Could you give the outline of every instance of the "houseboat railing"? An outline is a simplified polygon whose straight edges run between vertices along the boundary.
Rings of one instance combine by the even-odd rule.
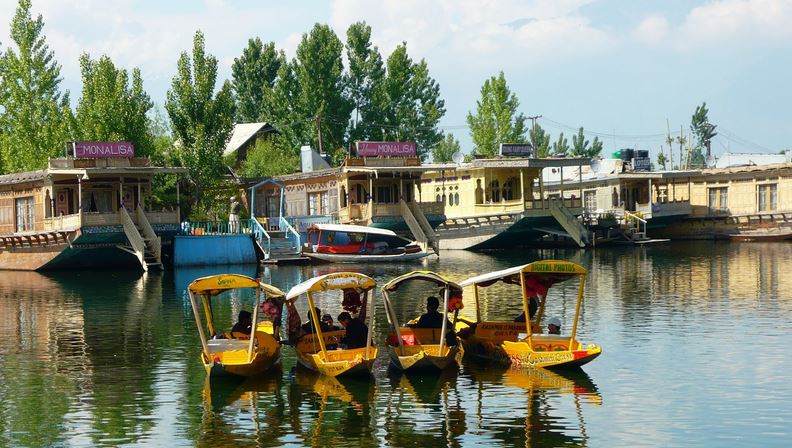
[[[252,228],[252,223],[249,219],[248,221],[241,220],[238,225],[236,231],[232,231],[228,221],[188,221],[182,222],[181,226],[183,235],[210,235],[233,234],[249,234],[253,232]]]
[[[265,258],[268,259],[270,255],[271,251],[271,238],[264,227],[255,217],[251,217],[249,221],[249,226],[255,239],[261,245],[265,252]]]
[[[299,233],[290,224],[286,218],[280,215],[279,222],[279,229],[285,232],[285,236],[291,244],[299,250],[301,247],[301,238]]]
[[[142,232],[142,236],[150,241],[149,246],[158,263],[161,262],[161,240],[154,230],[147,218],[142,206],[138,205],[136,211],[138,224],[141,228]]]
[[[120,220],[123,226],[125,235],[126,235],[134,252],[134,253],[145,270],[146,264],[144,260],[145,246],[145,242],[139,233],[131,217],[125,208],[121,207],[119,211]]]
[[[643,224],[643,229],[644,235],[646,232],[647,220],[643,219],[642,217],[638,215],[625,210],[624,213],[624,220],[625,224],[634,223],[637,231],[640,232],[641,230],[641,224]]]

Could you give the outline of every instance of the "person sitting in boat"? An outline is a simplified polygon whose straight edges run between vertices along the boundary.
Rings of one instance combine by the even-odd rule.
[[[442,328],[443,321],[444,317],[442,313],[438,312],[439,304],[439,299],[435,296],[428,296],[426,303],[427,312],[421,315],[417,322],[415,324],[409,325],[413,328]],[[447,331],[449,332],[446,336],[447,345],[451,346],[456,344],[456,338],[453,332],[453,326],[451,322],[447,320]]]
[[[234,339],[246,339],[250,337],[252,324],[252,316],[250,312],[245,310],[241,310],[238,315],[238,319],[232,328],[230,332],[230,337]]]
[[[321,319],[321,323],[323,324],[322,328],[324,332],[325,325],[327,328],[326,332],[327,331],[336,331],[341,329],[341,328],[335,325],[332,316],[329,314],[324,314]]]
[[[533,319],[538,309],[539,305],[539,299],[535,296],[531,296],[528,303],[529,319]],[[525,322],[526,320],[524,311],[514,319],[514,322]]]
[[[338,322],[345,328],[346,332],[345,336],[341,339],[340,344],[341,348],[352,349],[365,347],[367,344],[368,328],[359,318],[352,318],[349,312],[343,312],[338,315]]]
[[[548,334],[556,335],[560,335],[561,326],[561,322],[559,318],[557,317],[552,317],[548,322],[547,328],[548,330]]]
[[[313,325],[313,321],[309,313],[308,321],[300,326],[305,334],[312,334],[316,332]],[[320,321],[320,328],[323,332],[326,331],[330,331],[330,328],[325,325],[324,322]],[[321,310],[317,307],[315,307],[315,311],[317,316],[322,316]]]

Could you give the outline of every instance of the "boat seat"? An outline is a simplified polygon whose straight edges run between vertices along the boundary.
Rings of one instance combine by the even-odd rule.
[[[208,341],[207,345],[210,353],[216,353],[229,351],[242,350],[248,350],[249,346],[249,340],[223,339],[213,339]]]

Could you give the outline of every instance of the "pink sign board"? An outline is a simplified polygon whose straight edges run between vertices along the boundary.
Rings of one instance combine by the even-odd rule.
[[[417,156],[416,143],[414,142],[357,142],[357,153],[360,157],[383,156],[410,157],[408,156]]]
[[[74,158],[130,158],[134,157],[134,145],[130,142],[74,142]]]

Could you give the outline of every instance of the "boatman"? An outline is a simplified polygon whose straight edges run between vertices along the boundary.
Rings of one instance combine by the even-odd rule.
[[[229,233],[238,233],[239,229],[239,215],[241,207],[241,204],[237,201],[235,196],[231,196],[231,201],[229,219]]]
[[[341,340],[341,347],[349,349],[360,348],[367,347],[368,328],[359,318],[352,318],[349,312],[343,312],[338,315],[338,322],[345,328],[346,332],[345,336]]]

